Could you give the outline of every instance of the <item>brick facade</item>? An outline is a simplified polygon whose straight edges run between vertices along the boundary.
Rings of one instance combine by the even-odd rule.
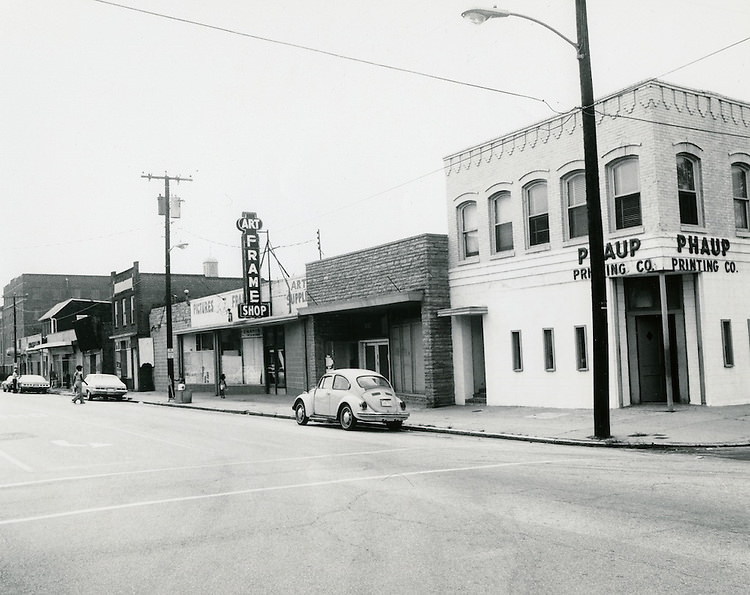
[[[3,368],[7,371],[12,367],[14,331],[18,339],[42,333],[42,323],[38,320],[53,306],[70,298],[79,298],[97,300],[109,300],[110,294],[109,276],[50,274],[35,274],[25,273],[11,280],[3,289],[3,310],[2,314],[3,326],[0,338]],[[14,295],[16,296],[15,321],[14,317]]]
[[[308,377],[317,379],[325,370],[326,343],[337,337],[353,341],[388,336],[393,324],[418,321],[421,325],[421,341],[424,352],[424,394],[409,397],[422,400],[429,406],[439,406],[452,403],[453,384],[451,363],[452,353],[449,321],[437,317],[437,311],[450,305],[447,279],[447,238],[441,235],[425,234],[379,246],[307,264],[307,289],[311,315],[307,317]],[[350,361],[336,363],[338,367],[347,367],[356,362],[350,353]]]

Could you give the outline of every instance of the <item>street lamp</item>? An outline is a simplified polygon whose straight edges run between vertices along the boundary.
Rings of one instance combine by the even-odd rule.
[[[501,9],[473,9],[463,12],[462,16],[475,24],[481,24],[492,18],[518,17],[534,22],[550,30],[576,49],[579,62],[579,69],[585,172],[590,264],[593,349],[593,396],[594,430],[596,438],[605,439],[610,437],[608,337],[607,315],[606,280],[604,261],[604,245],[601,212],[595,114],[588,33],[586,4],[584,0],[576,0],[577,43],[573,41],[549,25],[532,17]]]

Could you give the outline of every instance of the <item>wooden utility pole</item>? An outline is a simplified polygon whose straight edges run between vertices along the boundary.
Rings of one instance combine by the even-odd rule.
[[[610,437],[609,386],[608,333],[606,279],[600,191],[596,125],[588,33],[586,4],[585,0],[576,0],[576,14],[580,81],[582,110],[582,121],[588,225],[589,251],[591,276],[592,324],[593,346],[593,397],[594,431],[597,438],[605,439]]]
[[[165,172],[164,176],[160,176],[149,174],[143,174],[141,178],[164,180],[165,184],[164,204],[165,228],[165,299],[166,321],[166,332],[168,392],[168,400],[174,400],[174,358],[172,320],[172,298],[170,253],[171,249],[170,240],[170,181],[192,181],[192,177],[185,178],[178,176],[170,176]]]

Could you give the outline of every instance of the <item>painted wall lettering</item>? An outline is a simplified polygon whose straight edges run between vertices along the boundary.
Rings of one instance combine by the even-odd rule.
[[[720,256],[725,257],[731,247],[730,239],[722,238],[709,238],[690,235],[686,236],[681,234],[676,235],[677,248],[677,252],[681,254],[686,247],[689,254],[705,256]]]
[[[604,249],[604,261],[617,258],[621,259],[629,257],[633,258],[641,246],[641,242],[637,237],[626,240],[625,239],[607,243]],[[578,263],[580,266],[589,255],[589,251],[587,247],[580,247],[578,250]]]

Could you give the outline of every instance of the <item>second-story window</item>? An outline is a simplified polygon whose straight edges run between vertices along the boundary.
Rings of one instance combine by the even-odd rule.
[[[697,159],[691,156],[684,154],[677,155],[677,174],[679,205],[680,223],[688,225],[700,225],[700,218],[701,214],[698,178],[699,176],[699,163]]]
[[[547,186],[546,182],[539,181],[531,184],[524,189],[527,211],[528,235],[529,246],[535,246],[549,243],[549,214],[548,209]]]
[[[125,297],[124,299],[123,297],[121,306],[122,308],[122,322],[123,326],[127,326],[127,318],[126,305],[127,301]]]
[[[634,157],[616,162],[610,169],[610,176],[616,229],[623,229],[642,225],[638,160]]]
[[[493,252],[498,253],[511,250],[513,249],[513,232],[512,221],[510,215],[510,205],[511,197],[509,192],[501,192],[492,196],[490,200],[490,205],[492,214],[493,236]]]
[[[735,221],[736,230],[750,231],[750,220],[748,188],[748,169],[746,165],[734,164],[731,169],[733,193]]]
[[[588,220],[586,198],[586,189],[585,176],[584,172],[577,172],[567,177],[563,181],[563,191],[567,214],[567,230],[569,239],[586,236],[588,233]]]
[[[461,254],[462,258],[467,258],[479,255],[478,235],[477,206],[475,201],[465,203],[459,207],[459,218],[461,249]]]

